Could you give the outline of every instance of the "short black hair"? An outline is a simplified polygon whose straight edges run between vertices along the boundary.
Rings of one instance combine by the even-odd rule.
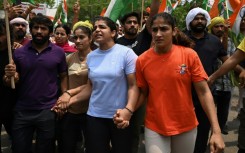
[[[66,24],[60,24],[62,25],[57,25],[54,30],[55,32],[57,28],[63,28],[65,30],[66,34],[67,35],[71,34],[71,28]]]
[[[165,19],[163,20],[173,28],[177,27],[176,26],[176,20],[171,14],[164,12],[163,13],[155,14],[157,15],[153,16],[152,21],[151,19],[150,25],[152,28],[153,22],[158,18],[160,18]]]
[[[130,17],[136,17],[137,18],[137,22],[140,23],[140,15],[136,12],[132,12],[125,14],[120,20],[120,22],[123,26],[125,24],[126,20]]]
[[[116,41],[117,37],[117,30],[116,23],[108,17],[107,17],[98,16],[94,18],[93,25],[94,25],[96,21],[101,21],[99,20],[105,21],[105,22],[112,32],[113,31],[115,30],[116,34],[114,38],[114,41]]]
[[[145,11],[143,11],[143,16],[149,16],[151,14],[149,12]]]
[[[53,22],[46,16],[42,15],[38,15],[34,17],[33,17],[30,22],[29,25],[30,30],[32,30],[32,29],[35,23],[36,24],[42,24],[48,27],[49,31],[49,33],[52,33],[53,31]]]

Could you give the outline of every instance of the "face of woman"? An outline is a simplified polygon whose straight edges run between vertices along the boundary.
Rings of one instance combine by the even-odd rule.
[[[87,34],[82,31],[84,30],[80,29],[78,29],[74,31],[74,35],[73,39],[74,37],[74,42],[78,51],[82,51],[87,49],[90,48],[91,38],[89,38]]]
[[[159,17],[154,20],[151,29],[152,27],[152,35],[154,43],[156,48],[167,49],[172,45],[172,37],[176,34],[176,30],[171,28],[173,27],[167,23],[162,17]]]
[[[100,44],[101,44],[105,43],[109,41],[113,41],[113,37],[114,38],[116,33],[115,31],[111,31],[111,29],[107,26],[106,22],[102,20],[99,20],[95,22],[94,26],[93,37],[94,41]]]
[[[60,45],[62,45],[68,42],[68,36],[65,31],[66,30],[61,27],[60,27],[56,29],[54,34],[55,38],[55,42]]]

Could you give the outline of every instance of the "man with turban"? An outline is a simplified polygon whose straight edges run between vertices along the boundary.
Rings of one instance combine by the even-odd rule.
[[[225,74],[232,69],[235,65],[244,61],[245,59],[245,39],[244,37],[242,41],[240,44],[237,48],[233,55],[213,74],[209,77],[209,80],[208,80],[210,84],[215,80],[221,76]],[[245,153],[245,99],[243,96],[243,107],[241,108],[239,117],[240,123],[238,133],[238,147],[239,149],[237,153]],[[245,35],[245,7],[243,7],[240,9],[240,13],[239,13],[241,18],[240,27],[240,32]],[[239,76],[240,79],[240,83],[239,81],[240,86],[244,88],[245,84],[245,71],[242,71]]]
[[[217,114],[220,127],[223,134],[228,134],[228,130],[226,124],[228,118],[231,95],[232,86],[229,74],[225,74],[227,75],[224,75],[215,82],[215,86],[216,88],[214,96],[215,101],[217,109]],[[235,50],[236,49],[233,42],[228,37],[228,26],[227,26],[223,17],[216,17],[211,20],[210,26],[209,24],[208,28],[208,32],[218,37],[223,45],[223,46],[227,52],[228,55],[230,56]],[[218,66],[216,69],[222,65],[222,62],[219,60],[217,60]]]
[[[28,22],[24,19],[20,17],[17,17],[15,18],[10,21],[10,25],[13,27],[14,43],[14,49],[21,47],[23,45],[27,44],[29,41],[29,39],[25,37],[26,35],[28,24]]]
[[[219,59],[223,62],[228,58],[227,54],[223,46],[218,38],[218,37],[208,33],[206,30],[207,27],[210,23],[210,17],[207,11],[201,8],[195,8],[191,10],[187,13],[186,20],[186,26],[187,30],[186,33],[188,37],[192,39],[195,43],[196,44],[194,48],[198,55],[208,76],[210,76],[215,71],[214,67],[217,63],[217,59]],[[197,133],[195,148],[194,153],[204,153],[206,150],[209,136],[210,124],[208,118],[202,108],[197,95],[195,91],[193,89],[193,101],[195,108],[196,115],[199,123]],[[212,92],[213,92],[215,88],[214,86],[210,86]]]

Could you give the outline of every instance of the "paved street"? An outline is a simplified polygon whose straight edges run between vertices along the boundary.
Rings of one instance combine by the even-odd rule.
[[[227,135],[223,135],[225,141],[226,147],[224,153],[236,153],[238,149],[237,146],[238,129],[239,125],[239,121],[240,120],[236,119],[237,115],[237,110],[236,112],[238,101],[238,91],[239,90],[235,89],[233,97],[232,97],[230,114],[229,115],[228,124],[229,134]],[[9,140],[5,131],[3,130],[1,131],[2,141],[2,153],[11,153],[10,148]],[[140,146],[140,148],[139,153],[144,153],[144,147],[143,142]],[[80,153],[80,151],[78,152]]]

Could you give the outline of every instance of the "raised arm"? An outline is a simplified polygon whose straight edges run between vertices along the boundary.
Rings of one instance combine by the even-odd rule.
[[[80,5],[78,0],[77,2],[74,3],[73,10],[74,14],[73,21],[72,25],[73,25],[79,21]]]
[[[160,1],[158,0],[152,0],[152,2],[150,8],[150,12],[149,17],[146,22],[146,27],[149,33],[151,33],[150,23],[154,15],[155,16],[158,12],[158,10],[160,5]]]
[[[217,78],[218,78],[227,73],[231,70],[235,68],[237,64],[238,64],[244,60],[245,58],[245,52],[241,51],[243,50],[237,49],[233,55],[225,61],[219,69],[209,77],[208,82],[210,82],[211,85]],[[244,78],[241,80],[245,80],[245,75],[239,77]],[[241,83],[244,84],[244,82]],[[243,69],[242,72],[244,71]],[[240,73],[243,74],[245,73]]]

